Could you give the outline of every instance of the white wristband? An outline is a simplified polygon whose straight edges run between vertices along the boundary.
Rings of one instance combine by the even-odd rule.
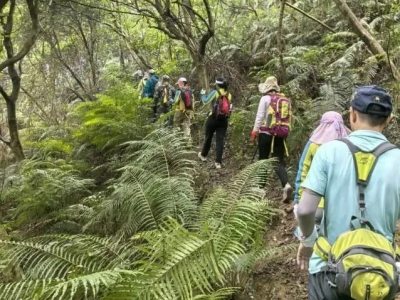
[[[297,228],[297,233],[296,235],[301,242],[305,247],[313,247],[314,244],[318,237],[317,229],[315,226],[311,235],[307,237],[302,236],[302,234],[300,228]]]

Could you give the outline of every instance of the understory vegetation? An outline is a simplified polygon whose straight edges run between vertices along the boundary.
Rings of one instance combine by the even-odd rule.
[[[272,200],[275,183],[273,160],[253,163],[254,147],[249,140],[260,96],[257,85],[273,74],[278,78],[282,91],[292,100],[294,117],[291,134],[288,142],[291,155],[288,162],[292,181],[299,156],[310,133],[323,113],[329,110],[340,112],[346,118],[355,85],[379,84],[393,95],[395,118],[387,133],[392,142],[399,143],[398,111],[400,74],[397,69],[400,58],[400,6],[397,1],[255,0],[198,1],[64,0],[7,0],[0,3],[2,30],[0,68],[0,135],[0,299],[11,300],[28,299],[77,300],[118,299],[223,300],[253,293],[252,278],[256,264],[264,259],[277,257],[283,250],[272,245],[266,238],[282,212]],[[181,131],[165,127],[162,120],[155,123],[152,118],[152,99],[140,98],[135,70],[154,68],[159,75],[170,75],[173,84],[181,76],[188,78],[197,102],[191,140],[184,136]],[[223,172],[216,173],[197,160],[198,146],[203,140],[206,111],[199,102],[201,88],[209,89],[217,76],[228,78],[234,109],[230,120]],[[352,23],[342,8],[343,3],[356,16],[357,24]],[[259,186],[268,181],[267,192]]]

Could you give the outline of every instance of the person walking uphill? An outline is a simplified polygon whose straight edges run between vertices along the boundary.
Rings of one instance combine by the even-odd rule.
[[[169,106],[170,100],[174,98],[175,93],[175,89],[170,83],[170,78],[168,75],[164,75],[162,78],[161,82],[156,86],[154,96],[154,103],[155,107],[154,114],[155,112],[154,118],[157,119],[157,114],[165,114],[169,112]]]
[[[149,78],[149,74],[147,73],[145,73],[143,77],[139,82],[137,90],[139,94],[139,99],[142,99],[144,96],[144,88]]]
[[[304,149],[300,160],[295,184],[294,213],[297,219],[297,209],[303,190],[301,185],[305,180],[310,169],[314,157],[318,149],[321,145],[334,140],[346,137],[351,132],[344,124],[342,117],[338,112],[330,111],[323,114],[318,126],[313,132]],[[319,205],[316,215],[316,222],[318,226],[322,220],[323,210],[323,198]]]
[[[175,111],[173,123],[174,127],[179,127],[183,131],[184,135],[190,137],[190,130],[191,120],[193,119],[194,111],[194,99],[193,94],[189,86],[186,78],[181,77],[176,84],[178,85],[178,89],[176,91],[175,96],[173,100],[171,100],[171,104],[175,107]]]
[[[215,167],[220,170],[221,166],[224,147],[225,138],[228,126],[228,120],[230,115],[232,99],[232,95],[227,91],[228,83],[224,78],[218,78],[216,81],[216,89],[211,91],[207,97],[204,90],[201,91],[201,99],[204,104],[211,104],[212,109],[206,121],[205,139],[202,151],[197,154],[201,161],[205,161],[211,147],[213,137],[216,132],[216,152]]]
[[[285,155],[288,156],[288,152],[285,140],[290,133],[291,121],[291,104],[289,99],[285,98],[283,94],[280,94],[280,89],[276,77],[268,77],[264,83],[259,85],[259,90],[263,95],[260,101],[253,130],[251,136],[252,143],[254,143],[258,134],[258,142],[259,160],[268,159],[270,156],[279,160],[276,168],[276,172],[281,182],[283,189],[283,202],[288,203],[292,197],[293,189],[289,183],[284,161]]]
[[[396,254],[394,240],[396,224],[400,214],[400,169],[398,165],[400,158],[400,149],[389,143],[382,133],[392,118],[392,100],[385,90],[377,86],[366,86],[357,88],[350,109],[350,122],[353,132],[346,138],[323,144],[317,151],[306,179],[302,185],[304,189],[298,208],[298,217],[299,227],[294,234],[301,240],[297,256],[297,262],[301,269],[309,271],[308,293],[311,300],[323,299],[394,300],[398,289],[398,274],[396,268]],[[315,213],[322,196],[325,200],[324,213],[319,238],[315,226]]]
[[[154,96],[155,88],[158,82],[159,78],[160,77],[156,74],[155,70],[152,69],[148,71],[149,77],[149,78],[146,82],[143,89],[143,97],[146,98],[153,98]]]

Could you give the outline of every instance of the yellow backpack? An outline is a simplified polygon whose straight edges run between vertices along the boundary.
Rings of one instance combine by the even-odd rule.
[[[342,139],[352,154],[356,172],[356,180],[359,191],[358,203],[361,216],[353,216],[350,221],[350,231],[341,234],[331,246],[327,240],[327,223],[324,219],[324,236],[319,237],[314,246],[314,252],[328,263],[323,271],[336,274],[334,282],[328,282],[331,287],[336,288],[339,294],[357,300],[393,300],[398,290],[398,275],[396,265],[396,246],[383,236],[375,231],[371,223],[365,219],[365,189],[368,184],[379,157],[386,152],[398,148],[388,142],[384,142],[372,151],[368,152],[363,151],[347,139]],[[354,221],[359,221],[360,228],[356,228]],[[325,216],[326,218],[328,205],[325,205]]]

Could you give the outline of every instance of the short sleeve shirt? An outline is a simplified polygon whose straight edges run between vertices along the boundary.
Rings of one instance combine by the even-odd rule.
[[[314,157],[310,170],[302,187],[313,191],[324,197],[327,214],[320,228],[324,228],[324,222],[327,222],[327,235],[330,243],[334,242],[339,235],[349,230],[350,220],[353,215],[360,216],[360,212],[358,208],[358,190],[353,159],[347,145],[339,141],[333,141],[321,146]],[[391,241],[396,228],[396,223],[399,218],[400,202],[400,149],[395,149],[382,154],[377,163],[365,192],[366,211],[365,215],[367,220],[371,222],[377,232],[383,235]],[[363,150],[368,151],[372,150],[387,140],[384,135],[374,131],[358,130],[349,135],[349,140]],[[311,257],[309,270],[310,274],[318,273],[325,264],[315,253]]]

